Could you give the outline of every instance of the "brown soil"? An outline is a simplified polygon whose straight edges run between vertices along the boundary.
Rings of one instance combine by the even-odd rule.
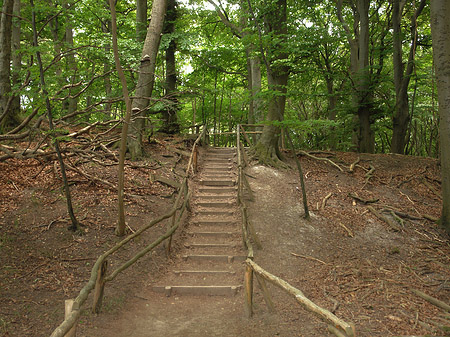
[[[449,325],[443,312],[414,294],[410,289],[418,289],[445,302],[450,303],[450,251],[448,236],[433,222],[423,219],[423,214],[438,218],[440,211],[440,167],[435,159],[390,155],[361,155],[361,161],[352,174],[347,171],[349,166],[358,156],[352,153],[316,154],[321,157],[328,157],[343,168],[343,172],[326,162],[306,157],[301,158],[306,180],[311,220],[304,220],[298,175],[295,170],[279,170],[255,165],[246,170],[257,200],[249,203],[249,214],[263,245],[255,254],[255,262],[304,292],[306,296],[323,307],[334,311],[337,316],[355,324],[358,336],[444,335],[432,322]],[[0,336],[47,336],[63,320],[63,301],[76,295],[89,277],[90,269],[95,258],[118,240],[113,233],[116,217],[116,193],[102,185],[96,185],[75,174],[71,178],[76,210],[84,227],[85,235],[79,236],[67,231],[68,222],[60,188],[61,183],[53,165],[42,166],[38,162],[11,161],[0,164],[0,261]],[[233,298],[175,296],[169,297],[151,292],[151,286],[163,278],[166,270],[173,268],[178,255],[182,253],[184,237],[182,233],[175,241],[173,257],[167,261],[162,247],[122,274],[106,288],[103,311],[99,316],[92,315],[87,308],[83,313],[78,336],[329,336],[325,324],[307,312],[291,298],[275,287],[269,286],[276,308],[276,314],[269,313],[255,281],[255,314],[252,319],[245,318],[242,292]],[[153,154],[148,161],[154,169],[127,169],[128,182],[127,220],[133,230],[169,209],[173,189],[148,180],[151,172],[170,176],[175,179],[184,165],[179,161],[174,175],[171,169],[179,158],[160,145],[151,145],[148,150]],[[380,199],[371,205],[379,211],[388,207],[421,219],[405,221],[400,232],[396,232],[369,212],[366,205],[349,197],[350,192],[364,199]],[[163,232],[163,225],[115,257],[114,266]],[[116,179],[116,168],[85,164],[83,170],[113,183]],[[373,176],[367,181],[365,174],[374,167]],[[332,193],[322,210],[323,198]],[[288,160],[293,168],[292,157]]]

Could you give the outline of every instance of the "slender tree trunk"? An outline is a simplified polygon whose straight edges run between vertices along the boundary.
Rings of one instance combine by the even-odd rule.
[[[393,13],[392,17],[393,29],[393,50],[394,82],[396,94],[396,103],[393,118],[393,132],[391,144],[391,152],[395,153],[404,154],[407,141],[407,132],[410,119],[408,95],[408,89],[411,77],[414,67],[414,61],[416,48],[417,36],[416,22],[417,18],[421,13],[426,4],[426,0],[422,0],[411,21],[411,42],[408,60],[405,68],[403,64],[402,39],[402,35],[401,24],[403,8],[405,3],[403,0],[394,0],[393,5]]]
[[[136,38],[138,42],[144,42],[146,36],[147,26],[147,0],[136,0]]]
[[[440,220],[441,225],[450,233],[450,2],[447,0],[431,0],[431,24],[434,62],[436,70],[440,120],[440,133],[442,188],[442,200],[443,198],[442,212]]]
[[[104,67],[104,73],[108,75],[105,75],[104,77],[105,97],[107,101],[105,102],[104,107],[104,120],[108,120],[108,119],[112,118],[112,104],[110,101],[112,91],[111,78],[109,73],[111,70],[111,66],[107,58],[105,58]],[[111,21],[112,20],[108,19],[102,23],[102,32],[109,34],[111,30]],[[111,46],[109,42],[106,42],[104,47],[105,49],[105,56],[110,55],[111,50]],[[108,0],[106,2],[109,10],[109,5]]]
[[[13,85],[20,85],[21,81],[20,82],[21,58],[20,46],[21,36],[21,21],[20,16],[21,4],[21,0],[14,0],[13,12],[15,16],[13,17],[12,38],[12,70],[11,79]],[[21,109],[20,99],[20,95],[15,95],[12,99],[11,107],[13,115],[19,116]]]
[[[36,56],[39,68],[40,78],[40,86],[46,102],[46,108],[48,117],[49,127],[52,133],[55,133],[55,131],[53,123],[52,109],[46,86],[44,75],[44,70],[40,52],[37,48],[38,46],[38,37],[36,25],[36,13],[34,4],[33,0],[29,0],[32,8],[32,18],[33,40],[33,44],[36,49]],[[69,228],[73,231],[80,231],[80,225],[74,214],[69,184],[67,178],[66,173],[65,166],[62,155],[60,149],[59,141],[56,134],[54,134],[54,144],[60,166],[62,178],[63,179],[65,195],[68,208],[68,212],[72,223]]]
[[[63,5],[65,9],[67,20],[65,27],[65,40],[66,48],[73,49],[74,45],[74,37],[72,24],[70,16],[70,11],[73,11],[70,7],[70,1],[65,1]],[[67,81],[71,84],[77,83],[77,64],[74,51],[70,51],[67,55],[67,68],[69,71],[70,75]],[[65,103],[66,113],[69,115],[73,114],[77,109],[78,102],[78,98],[74,97],[78,91],[74,88],[70,88],[68,92],[68,98]]]
[[[114,58],[117,71],[121,82],[126,108],[125,118],[122,129],[120,149],[119,159],[118,174],[118,223],[115,232],[117,236],[121,236],[125,235],[125,230],[126,226],[125,219],[124,192],[124,177],[125,173],[124,170],[126,147],[128,128],[131,118],[131,102],[124,73],[120,64],[117,40],[117,28],[116,21],[115,0],[110,0],[111,20],[111,29],[113,45]]]
[[[153,89],[156,64],[156,59],[163,27],[165,11],[166,11],[166,0],[154,0],[152,6],[152,11],[150,24],[148,28],[146,38],[144,43],[139,71],[139,77],[132,105],[132,111],[137,113],[137,117],[131,121],[130,130],[128,137],[128,147],[133,160],[141,157],[143,153],[142,142],[142,135],[144,128],[144,118],[149,105],[150,99]]]
[[[358,88],[357,88],[359,100],[358,101],[358,116],[359,120],[358,145],[359,152],[363,152],[374,153],[374,134],[371,128],[372,121],[371,120],[372,108],[370,83],[369,58],[369,10],[370,0],[358,0],[358,11],[360,18],[359,50],[358,65]]]
[[[177,112],[179,108],[179,104],[176,95],[176,80],[177,82],[175,53],[176,51],[176,43],[173,36],[166,51],[165,57],[166,63],[166,81],[165,86],[167,99],[170,103],[168,107],[162,112],[163,126],[161,131],[170,134],[179,133],[180,128],[178,123]],[[177,11],[176,7],[177,5],[175,0],[168,0],[164,33],[167,34],[173,34],[175,31],[175,22],[177,18]]]

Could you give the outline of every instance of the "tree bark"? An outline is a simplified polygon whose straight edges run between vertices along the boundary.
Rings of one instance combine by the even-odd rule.
[[[162,111],[163,126],[161,131],[170,134],[174,134],[179,133],[180,127],[178,123],[177,112],[179,108],[178,100],[175,93],[176,91],[176,80],[177,82],[175,53],[176,51],[176,43],[173,36],[165,53],[166,69],[165,94],[170,104]],[[175,23],[177,16],[176,0],[168,0],[164,31],[165,34],[173,34],[175,30]]]
[[[144,42],[146,36],[147,22],[147,0],[136,0],[136,40],[139,42]]]
[[[18,125],[17,115],[15,117],[8,101],[11,93],[11,73],[10,69],[11,55],[12,20],[14,0],[4,0],[1,14],[0,29],[0,108],[1,129],[5,130]]]
[[[360,21],[358,47],[358,83],[357,87],[358,103],[358,110],[357,112],[359,120],[358,137],[358,148],[359,152],[363,152],[374,153],[374,134],[371,128],[371,115],[372,111],[371,104],[370,74],[369,67],[369,10],[370,0],[358,0],[357,5]]]
[[[432,33],[433,55],[436,72],[439,105],[440,125],[441,170],[442,178],[442,196],[443,202],[440,223],[450,234],[450,93],[450,2],[447,0],[433,0],[431,3],[431,27]]]
[[[132,111],[137,113],[137,118],[133,119],[130,125],[130,131],[128,137],[128,148],[133,160],[141,157],[143,153],[142,144],[142,135],[144,128],[144,119],[150,100],[153,89],[156,64],[156,59],[161,37],[166,9],[166,0],[154,0],[152,8],[151,20],[147,32],[146,38],[144,43],[139,71],[139,77],[132,105]]]
[[[14,13],[12,31],[12,68],[11,81],[13,86],[20,85],[20,76],[19,76],[21,68],[21,55],[20,50],[21,28],[20,10],[21,8],[21,0],[14,0],[13,13]],[[19,116],[21,107],[20,102],[20,95],[15,94],[12,99],[11,106],[12,112],[14,116]]]
[[[402,47],[402,32],[401,27],[402,13],[405,2],[402,0],[394,0],[392,20],[393,26],[393,59],[394,81],[396,96],[396,102],[393,119],[393,132],[391,144],[391,153],[404,154],[407,141],[407,135],[408,125],[410,121],[408,93],[408,88],[413,70],[416,47],[417,37],[416,21],[426,4],[426,0],[421,0],[418,8],[411,19],[411,42],[408,60],[405,68],[403,62]]]
[[[356,6],[352,6],[353,18],[353,26],[351,29],[344,19],[342,12],[343,0],[336,0],[338,18],[345,30],[350,50],[350,76],[354,85],[353,102],[354,121],[353,140],[352,140],[356,150],[360,152],[374,152],[374,134],[371,128],[372,121],[371,118],[372,110],[370,86],[369,57],[369,10],[370,0],[357,0]]]
[[[272,123],[282,120],[284,115],[286,98],[287,86],[289,75],[289,70],[287,66],[279,64],[279,61],[287,59],[287,54],[283,51],[279,51],[284,49],[282,45],[286,40],[287,30],[287,5],[286,0],[278,0],[270,6],[265,17],[266,30],[274,35],[273,43],[268,49],[265,61],[267,72],[268,89],[272,94],[268,104],[268,109],[266,121],[269,123],[264,126],[261,136],[253,150],[254,156],[262,163],[276,166],[281,158],[279,147],[279,141],[281,132],[280,128]]]
[[[108,60],[105,58],[104,65],[104,73],[108,75],[106,75],[104,77],[105,97],[107,101],[104,105],[104,119],[105,121],[112,118],[112,104],[109,100],[111,97],[112,90],[111,77],[109,73],[111,70],[111,66]],[[107,19],[102,22],[101,26],[103,33],[109,34],[111,31],[111,19]],[[105,49],[105,55],[109,55],[111,51],[111,46],[109,42],[106,42],[104,47]],[[110,1],[106,0],[106,5],[109,10],[109,2]]]
[[[74,45],[72,22],[70,15],[71,8],[70,0],[66,0],[63,5],[65,9],[67,20],[65,27],[65,42],[68,49],[73,49]],[[67,79],[70,84],[77,83],[77,64],[74,51],[70,51],[67,55],[67,68],[70,75],[68,79]],[[74,88],[70,88],[68,92],[68,99],[64,102],[66,114],[70,115],[74,113],[77,109],[78,103],[78,98]]]

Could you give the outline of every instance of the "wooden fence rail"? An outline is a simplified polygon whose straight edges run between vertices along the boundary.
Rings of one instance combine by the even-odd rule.
[[[177,198],[173,206],[169,212],[155,219],[118,243],[100,256],[95,263],[91,271],[90,279],[80,291],[78,296],[73,300],[71,309],[67,311],[64,321],[53,331],[50,337],[66,337],[75,333],[73,329],[76,325],[80,316],[82,307],[91,292],[95,287],[95,292],[92,310],[97,313],[100,311],[104,286],[108,282],[114,280],[117,275],[129,267],[142,257],[166,240],[170,241],[174,233],[179,226],[184,212],[189,202],[190,195],[188,181],[191,170],[194,175],[197,167],[197,146],[206,133],[207,128],[205,126],[203,130],[194,143],[181,186],[178,192]],[[165,234],[161,236],[130,259],[119,267],[108,276],[106,276],[106,272],[107,262],[106,258],[118,250],[129,242],[157,224],[168,218],[172,218],[171,224]],[[168,252],[170,252],[170,244],[168,244]],[[177,210],[179,212],[177,217]]]
[[[244,168],[249,164],[245,156],[245,152],[244,147],[240,139],[241,134],[246,142],[251,146],[252,142],[248,134],[241,125],[237,125],[236,139],[238,158],[238,201],[241,209],[243,238],[244,245],[247,249],[247,254],[246,267],[244,276],[245,304],[245,310],[248,317],[253,316],[253,282],[255,277],[260,287],[265,301],[270,311],[274,312],[274,306],[270,294],[266,285],[266,280],[292,295],[307,310],[312,312],[328,323],[328,330],[332,333],[339,337],[356,337],[354,325],[343,321],[327,310],[320,307],[306,297],[303,292],[290,285],[289,283],[268,272],[254,262],[254,252],[252,242],[253,241],[258,249],[262,248],[261,244],[257,236],[256,232],[248,218],[244,195],[244,189],[248,194],[250,199],[253,199],[253,192],[244,172]],[[262,125],[244,125],[250,127],[259,127]]]
[[[302,291],[292,286],[287,282],[276,276],[266,271],[249,258],[246,262],[247,267],[251,268],[253,272],[291,295],[307,310],[315,314],[331,326],[340,330],[341,335],[349,337],[355,337],[356,335],[354,325],[346,322],[340,319],[329,311],[320,307],[305,296]]]

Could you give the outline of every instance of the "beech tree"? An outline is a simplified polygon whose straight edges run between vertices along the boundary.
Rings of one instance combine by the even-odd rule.
[[[411,77],[414,67],[414,62],[417,44],[418,35],[417,30],[417,19],[423,10],[427,2],[426,0],[421,0],[417,8],[412,15],[410,26],[410,45],[408,58],[405,67],[403,59],[403,33],[401,27],[404,7],[407,1],[399,0],[393,0],[393,7],[392,21],[393,27],[393,61],[394,81],[396,97],[395,104],[395,108],[393,116],[393,129],[391,147],[391,152],[402,154],[404,153],[407,140],[407,131],[409,124],[410,118],[408,90]]]
[[[7,129],[19,125],[17,111],[13,111],[12,106],[11,73],[11,69],[10,65],[11,61],[12,39],[12,23],[14,0],[4,0],[2,10],[0,24],[0,47],[1,45],[0,54],[0,121],[1,129]]]
[[[145,117],[148,112],[149,104],[153,89],[155,76],[156,60],[158,52],[167,4],[167,0],[154,0],[152,5],[151,20],[147,32],[142,52],[139,69],[139,75],[137,85],[135,91],[135,97],[132,103],[132,110],[134,117],[131,123],[128,138],[128,147],[132,158],[135,159],[141,157],[143,153],[142,143],[142,139],[145,122]]]
[[[442,190],[442,200],[443,198],[442,212],[440,220],[441,225],[450,233],[450,93],[450,3],[446,0],[433,0],[431,3],[431,23],[434,63],[435,63],[438,94],[439,100],[440,128],[441,152]]]
[[[268,86],[270,98],[268,102],[266,124],[263,129],[262,134],[253,150],[253,154],[260,162],[275,165],[281,158],[279,148],[279,141],[281,133],[281,128],[275,123],[282,120],[284,115],[288,80],[289,76],[289,67],[286,62],[288,56],[286,51],[287,29],[287,4],[286,0],[271,1],[265,2],[263,11],[264,15],[264,25],[265,33],[270,39],[264,55],[264,61],[266,69]],[[253,17],[255,21],[256,19],[253,11]]]

